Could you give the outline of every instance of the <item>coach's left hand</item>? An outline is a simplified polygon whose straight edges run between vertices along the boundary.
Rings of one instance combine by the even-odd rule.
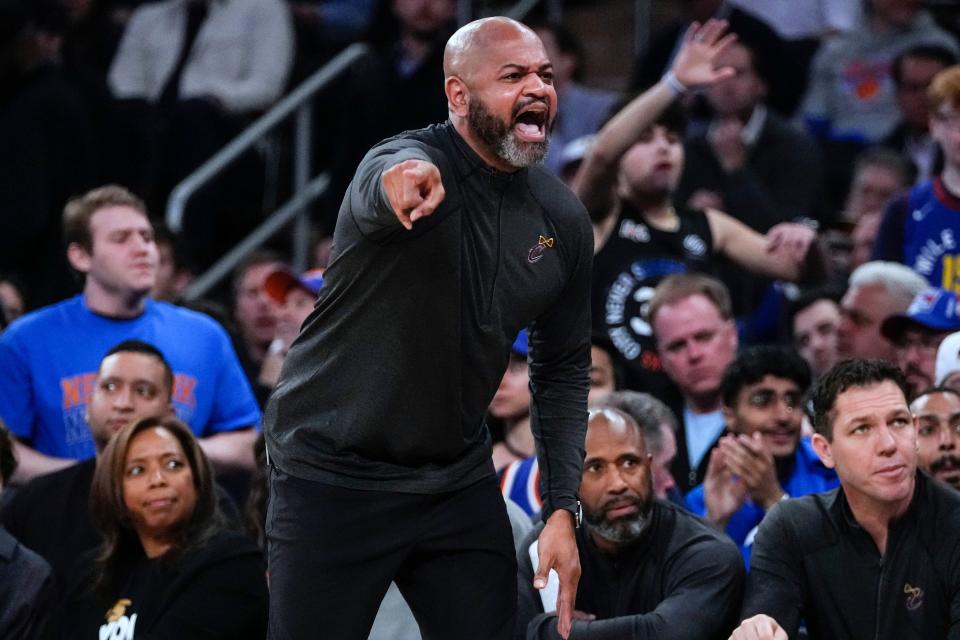
[[[533,581],[534,588],[539,589],[546,587],[549,570],[554,569],[559,577],[559,587],[557,599],[558,632],[566,640],[570,634],[575,607],[577,587],[581,571],[574,530],[574,516],[569,510],[557,509],[548,519],[544,528],[539,537],[538,547],[539,565]]]

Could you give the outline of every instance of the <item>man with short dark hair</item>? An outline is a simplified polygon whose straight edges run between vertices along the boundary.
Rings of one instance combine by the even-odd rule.
[[[790,500],[777,505],[764,519],[755,540],[742,615],[745,620],[731,636],[732,640],[785,640],[796,636],[802,618],[811,640],[851,640],[864,637],[911,638],[954,638],[960,623],[960,494],[917,472],[917,431],[906,400],[908,389],[902,374],[894,365],[878,360],[849,360],[840,363],[820,379],[813,396],[815,434],[811,443],[825,465],[837,470],[841,485],[837,490]]]
[[[918,294],[905,313],[888,317],[881,325],[881,334],[894,345],[896,363],[902,371],[909,386],[911,395],[931,386],[935,383],[936,356],[939,345],[948,335],[960,329],[960,309],[956,293],[938,288],[928,288]]]
[[[191,427],[217,471],[253,466],[252,447],[260,413],[226,331],[208,316],[148,297],[156,281],[158,253],[144,203],[124,187],[111,185],[95,189],[68,202],[64,211],[64,232],[71,267],[84,278],[82,294],[21,317],[0,336],[0,415],[20,441],[16,444],[21,463],[21,482],[94,456],[96,447],[84,417],[102,354],[125,338],[149,341],[162,350],[174,369],[173,402],[178,416]]]
[[[933,387],[920,392],[911,403],[910,408],[917,422],[918,466],[932,477],[945,483],[955,489],[960,490],[960,393],[949,387]]]
[[[837,360],[837,333],[840,322],[840,312],[838,302],[839,294],[829,289],[817,288],[801,293],[797,299],[791,302],[788,308],[789,330],[796,349],[810,367],[812,376],[816,378],[831,368]]]
[[[802,400],[810,382],[810,372],[804,360],[792,350],[769,346],[758,346],[742,351],[726,370],[721,387],[727,432],[711,452],[704,482],[685,496],[690,509],[727,533],[738,546],[748,564],[756,528],[770,509],[779,502],[788,498],[829,490],[837,486],[836,474],[822,465],[807,438],[801,438]]]
[[[629,415],[610,407],[592,410],[588,422],[584,468],[580,489],[586,525],[576,532],[582,573],[576,603],[577,614],[570,638],[592,639],[619,638],[670,640],[708,640],[725,638],[734,622],[743,584],[743,566],[733,545],[699,519],[679,507],[653,497],[649,455],[641,429]],[[520,554],[520,610],[515,640],[558,639],[553,622],[556,616],[551,598],[539,594],[529,585],[537,567],[536,533],[529,535]]]

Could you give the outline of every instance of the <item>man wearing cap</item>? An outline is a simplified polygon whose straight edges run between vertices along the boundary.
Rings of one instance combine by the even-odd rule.
[[[960,329],[960,317],[955,293],[939,288],[929,288],[917,294],[906,313],[889,316],[881,326],[881,334],[894,344],[896,362],[905,376],[912,395],[933,385],[934,381],[937,349],[947,335]]]
[[[319,290],[323,282],[322,269],[310,270],[298,276],[287,267],[280,267],[267,275],[263,285],[266,295],[278,308],[275,336],[270,344],[259,374],[258,382],[271,390],[278,380],[283,362],[287,352],[313,308]]]

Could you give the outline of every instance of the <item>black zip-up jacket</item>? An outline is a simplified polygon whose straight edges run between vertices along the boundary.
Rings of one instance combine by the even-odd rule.
[[[881,556],[871,537],[855,520],[841,489],[778,503],[765,517],[755,539],[742,618],[764,613],[774,618],[795,639],[801,617],[806,623],[810,640],[932,640],[960,640],[960,494],[918,472],[914,497],[906,513],[890,526],[885,556]]]
[[[738,549],[729,538],[680,506],[656,500],[653,505],[649,523],[639,538],[613,557],[601,553],[591,539],[588,525],[577,530],[577,542],[582,572],[577,590],[576,609],[596,616],[596,621],[575,621],[569,640],[722,640],[727,638],[735,625],[744,587],[744,566]],[[528,535],[518,553],[518,581],[519,603],[515,640],[559,640],[555,613],[543,613],[541,593],[532,587],[534,570],[528,549],[543,529],[542,523]]]
[[[474,153],[449,122],[390,138],[373,148],[362,161],[341,206],[334,238],[334,252],[317,305],[289,353],[278,385],[266,410],[264,424],[270,460],[288,474],[344,487],[418,493],[439,493],[464,487],[493,472],[488,431],[482,419],[507,366],[511,345],[520,329],[529,325],[532,427],[540,460],[545,514],[574,504],[582,467],[590,354],[589,288],[592,259],[592,231],[586,210],[561,182],[539,165],[507,174],[492,170]],[[423,159],[438,166],[447,196],[434,214],[415,223],[412,232],[401,227],[381,190],[381,172],[407,159]]]

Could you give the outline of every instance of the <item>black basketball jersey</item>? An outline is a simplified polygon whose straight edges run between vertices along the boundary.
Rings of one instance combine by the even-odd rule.
[[[683,208],[677,210],[679,228],[674,231],[659,230],[646,223],[641,213],[628,204],[623,203],[619,218],[607,241],[594,258],[592,288],[592,312],[594,333],[606,336],[613,344],[626,376],[625,383],[628,388],[650,392],[661,397],[672,387],[662,371],[651,328],[647,318],[647,310],[657,284],[667,276],[675,273],[692,272],[715,274],[712,234],[704,211]]]

